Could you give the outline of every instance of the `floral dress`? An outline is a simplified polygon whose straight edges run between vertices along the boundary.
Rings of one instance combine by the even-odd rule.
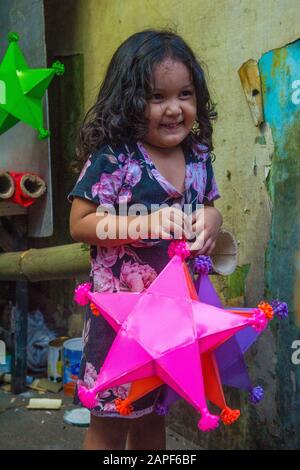
[[[185,204],[191,204],[192,210],[196,209],[196,205],[217,199],[219,195],[212,169],[211,156],[201,144],[192,144],[189,149],[184,149],[186,165],[185,190],[181,193],[159,173],[141,142],[137,142],[117,148],[107,145],[90,156],[84,166],[76,184],[68,197],[70,202],[75,197],[80,197],[102,206],[115,208],[118,214],[123,203],[129,207],[134,204],[144,204],[150,212],[152,204],[180,204],[181,208]],[[167,251],[170,240],[141,240],[131,244],[106,248],[99,246],[91,246],[91,279],[94,291],[103,292],[114,292],[126,290],[140,292],[148,287],[169,261]],[[90,388],[94,385],[100,368],[102,366],[116,334],[103,317],[93,315],[88,307],[86,314],[83,335],[84,348],[79,375],[79,382]],[[96,416],[123,417],[116,411],[114,402],[116,398],[127,398],[130,383],[98,393],[97,404],[91,411]],[[134,403],[134,410],[127,418],[135,418],[153,411],[160,392],[159,388]],[[78,404],[77,390],[73,401]]]

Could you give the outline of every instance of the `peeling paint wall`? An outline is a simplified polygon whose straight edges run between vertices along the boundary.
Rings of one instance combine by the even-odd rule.
[[[237,71],[244,62],[251,58],[258,60],[266,52],[295,40],[299,34],[299,1],[257,0],[163,0],[64,0],[45,0],[53,34],[49,35],[47,46],[53,55],[84,53],[84,78],[85,110],[93,103],[110,57],[120,42],[136,31],[151,27],[174,27],[188,42],[209,68],[208,83],[219,114],[215,129],[214,139],[216,156],[215,171],[222,197],[217,203],[224,216],[224,225],[235,233],[239,244],[239,263],[240,267],[251,266],[240,296],[245,295],[247,305],[254,305],[264,296],[265,282],[265,253],[271,232],[272,200],[267,186],[274,150],[274,143],[270,127],[266,124],[259,129],[254,126]],[[196,430],[196,417],[187,405],[181,404],[172,412],[171,421],[173,426],[205,447],[216,448],[275,448],[280,445],[285,426],[282,409],[290,404],[275,407],[276,400],[284,400],[283,394],[277,395],[278,385],[284,378],[284,361],[276,363],[276,348],[284,346],[278,346],[278,335],[286,333],[279,331],[272,331],[263,337],[251,351],[248,359],[253,380],[266,386],[267,399],[259,408],[250,408],[245,397],[231,391],[232,404],[241,406],[243,414],[239,422],[231,429],[223,429],[208,436],[201,435]],[[285,446],[292,446],[296,443],[295,428],[289,428]]]
[[[300,337],[300,333],[294,322],[294,315],[293,294],[295,278],[295,261],[299,240],[299,215],[300,209],[299,192],[300,170],[300,101],[299,97],[300,87],[300,72],[299,68],[300,54],[300,39],[281,48],[270,51],[261,58],[259,65],[264,93],[264,107],[265,117],[272,129],[274,144],[274,150],[268,184],[268,188],[272,204],[271,234],[267,252],[266,265],[266,285],[268,296],[274,298],[278,297],[289,303],[291,312],[289,321],[280,322],[274,332],[276,343],[276,387],[277,397],[276,408],[281,426],[281,441],[286,446],[300,447],[300,367],[291,363],[291,344]]]

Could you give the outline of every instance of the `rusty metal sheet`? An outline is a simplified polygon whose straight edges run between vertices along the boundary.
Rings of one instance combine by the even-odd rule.
[[[263,113],[261,91],[261,86],[258,65],[256,60],[250,59],[242,65],[238,71],[240,78],[244,91],[251,113],[253,120],[256,126],[258,126],[264,121]]]

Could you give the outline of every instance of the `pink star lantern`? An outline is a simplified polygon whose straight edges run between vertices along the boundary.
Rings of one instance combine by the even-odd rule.
[[[179,255],[175,255],[157,277],[148,289],[142,292],[95,293],[87,292],[87,297],[100,309],[101,313],[112,327],[117,331],[117,335],[110,349],[93,388],[79,387],[78,392],[79,397],[84,406],[91,408],[96,405],[95,396],[101,391],[140,379],[155,376],[160,378],[200,412],[201,416],[198,426],[203,431],[210,431],[219,425],[219,417],[210,413],[207,407],[203,379],[201,354],[217,347],[237,332],[251,325],[255,328],[260,328],[264,320],[259,313],[243,316],[200,302],[198,298],[186,265]]]

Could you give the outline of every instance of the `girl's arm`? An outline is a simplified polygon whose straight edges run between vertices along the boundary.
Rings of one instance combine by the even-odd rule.
[[[122,233],[128,235],[127,226],[135,217],[118,216],[106,213],[103,207],[103,211],[97,210],[97,205],[92,202],[81,198],[75,197],[72,203],[70,218],[70,234],[75,241],[82,242],[92,245],[97,245],[105,247],[116,246],[129,243],[134,241],[127,236],[125,238],[120,238],[118,233]],[[100,226],[106,225],[108,232],[109,226],[116,229],[111,232],[106,239],[100,239],[97,234],[97,229],[102,228]]]
[[[72,203],[70,218],[70,231],[72,238],[76,241],[105,247],[118,246],[124,244],[128,244],[139,239],[150,238],[163,238],[168,239],[173,238],[173,233],[180,231],[185,235],[190,235],[190,231],[189,222],[186,215],[179,209],[174,207],[167,207],[148,215],[128,216],[120,216],[108,213],[105,209],[101,210],[97,209],[97,205],[85,199],[75,197]],[[104,239],[100,239],[103,232],[109,235]]]

